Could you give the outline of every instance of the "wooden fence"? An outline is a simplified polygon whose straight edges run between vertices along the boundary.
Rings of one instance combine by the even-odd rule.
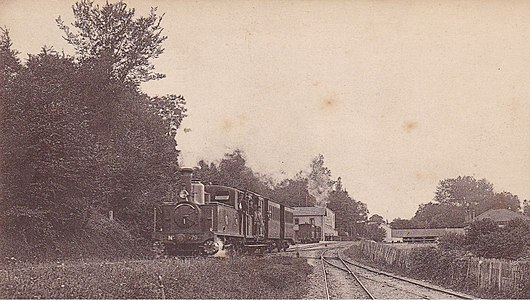
[[[493,289],[502,292],[512,291],[518,289],[525,280],[530,280],[530,279],[525,279],[524,262],[511,261],[499,259],[486,259],[474,257],[467,258],[467,267],[466,280],[472,280],[481,289]]]
[[[530,262],[526,261],[514,261],[499,259],[488,259],[462,255],[464,256],[454,258],[454,259],[447,276],[453,278],[447,278],[447,283],[461,281],[462,284],[480,291],[492,291],[499,294],[510,295],[514,297],[526,297],[530,296],[529,284],[530,280]],[[391,245],[364,241],[360,245],[360,249],[363,256],[376,263],[385,265],[400,269],[405,272],[410,272],[413,264],[412,257],[413,248],[400,249]]]

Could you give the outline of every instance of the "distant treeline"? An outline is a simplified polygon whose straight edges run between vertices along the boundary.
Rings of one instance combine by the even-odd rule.
[[[434,194],[434,200],[428,203],[420,205],[414,217],[409,220],[397,218],[391,224],[392,228],[398,229],[409,228],[446,228],[463,227],[467,217],[471,218],[491,209],[508,209],[515,212],[520,212],[523,206],[528,206],[528,201],[521,202],[518,196],[506,191],[500,192],[495,192],[493,184],[485,179],[478,180],[471,176],[458,176],[460,177],[441,180],[438,185]],[[526,208],[523,212],[530,216],[530,209]]]
[[[212,162],[200,161],[195,169],[194,176],[204,182],[216,183],[254,191],[285,205],[293,207],[306,206],[326,206],[336,213],[336,227],[340,234],[356,235],[360,233],[359,223],[367,221],[368,210],[365,203],[354,200],[343,187],[341,178],[332,179],[331,172],[325,165],[323,154],[318,155],[312,160],[309,170],[299,172],[292,178],[285,179],[277,184],[273,178],[267,175],[256,172],[247,166],[244,154],[241,150],[235,150],[234,152],[227,154],[217,163]]]

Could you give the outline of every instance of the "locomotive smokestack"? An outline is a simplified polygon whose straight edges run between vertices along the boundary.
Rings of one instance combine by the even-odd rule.
[[[192,191],[192,185],[191,185],[193,170],[192,168],[181,168],[180,173],[181,171],[181,178],[180,176],[181,186],[181,192],[185,189],[188,194],[189,195]]]

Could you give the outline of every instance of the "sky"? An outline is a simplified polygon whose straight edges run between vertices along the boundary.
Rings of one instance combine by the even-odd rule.
[[[352,197],[367,204],[371,214],[376,213],[388,219],[412,217],[420,204],[432,201],[438,181],[465,175],[488,179],[498,191],[508,191],[518,195],[521,200],[530,198],[530,4],[524,1],[206,1],[125,1],[144,16],[152,5],[165,14],[162,25],[168,38],[164,44],[165,52],[154,62],[157,71],[168,75],[165,79],[143,85],[142,89],[151,95],[182,94],[187,100],[188,115],[177,136],[183,164],[193,166],[201,159],[213,161],[236,149],[243,150],[251,167],[256,171],[281,179],[307,169],[313,157],[322,152],[334,178],[339,177]],[[0,0],[0,25],[8,28],[15,47],[25,58],[27,53],[36,53],[44,44],[72,54],[54,21],[59,15],[68,23],[72,22],[71,1],[61,0]]]

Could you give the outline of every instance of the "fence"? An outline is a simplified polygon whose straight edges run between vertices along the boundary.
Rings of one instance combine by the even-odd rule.
[[[530,261],[514,261],[499,259],[487,259],[474,257],[431,249],[422,253],[440,256],[426,258],[419,264],[414,252],[419,250],[413,248],[401,249],[390,245],[363,241],[360,245],[361,254],[366,258],[376,263],[397,268],[409,274],[418,275],[424,279],[430,279],[441,283],[452,284],[456,283],[481,292],[488,292],[513,297],[530,297]],[[420,267],[433,269],[425,272],[415,272]]]
[[[520,288],[525,281],[530,279],[525,279],[524,262],[511,261],[498,259],[484,259],[473,257],[467,259],[467,268],[466,279],[470,281],[474,281],[477,286],[481,289],[494,289],[501,292],[506,292],[515,290]]]

